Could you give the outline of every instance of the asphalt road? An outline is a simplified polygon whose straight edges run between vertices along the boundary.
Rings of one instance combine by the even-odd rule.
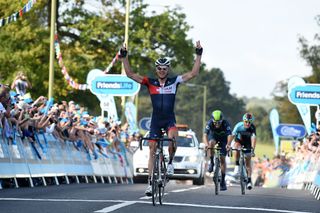
[[[218,195],[214,195],[213,190],[213,185],[209,184],[204,186],[194,186],[187,182],[180,182],[170,181],[166,189],[165,203],[162,206],[158,205],[154,207],[150,198],[144,196],[145,184],[76,184],[53,186],[43,186],[31,188],[7,189],[0,190],[0,213],[15,213],[19,212],[28,213],[60,213],[115,212],[123,213],[148,212],[173,212],[177,213],[181,212],[185,213],[220,212],[232,213],[247,212],[320,212],[320,201],[317,201],[308,191],[300,190],[277,189],[255,188],[251,191],[247,191],[246,195],[241,195],[239,186],[230,186],[227,191],[222,192]]]

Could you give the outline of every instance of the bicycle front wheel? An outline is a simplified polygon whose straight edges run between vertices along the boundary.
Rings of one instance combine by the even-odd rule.
[[[219,193],[219,177],[220,163],[218,158],[215,159],[214,173],[213,177],[213,181],[215,185],[215,195],[218,195]]]
[[[158,165],[162,165],[160,166],[159,167],[159,173],[160,175],[158,176],[162,178],[160,179],[159,180],[158,184],[159,196],[159,201],[160,205],[162,205],[164,196],[164,192],[166,181],[165,183],[166,179],[166,174],[165,163],[163,159],[159,158],[159,160]]]
[[[158,169],[159,167],[158,162],[159,156],[157,156],[159,155],[155,156],[154,165],[153,164],[152,181],[152,201],[154,206],[155,206],[158,199],[158,181],[159,173]]]
[[[243,195],[245,194],[246,182],[245,173],[245,169],[244,160],[242,160],[244,159],[240,160],[240,180],[241,190],[241,194]]]

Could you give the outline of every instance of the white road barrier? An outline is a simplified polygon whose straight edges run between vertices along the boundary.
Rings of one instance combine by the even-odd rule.
[[[58,141],[50,134],[37,133],[36,138],[36,143],[31,143],[26,139],[22,140],[17,136],[12,142],[3,137],[0,138],[0,179],[5,179],[9,178],[13,179],[15,187],[19,187],[18,178],[27,178],[31,187],[34,187],[34,178],[42,178],[42,185],[47,185],[46,178],[53,178],[55,183],[59,186],[59,179],[63,178],[64,182],[70,184],[70,179],[74,179],[78,184],[83,180],[87,183],[91,180],[95,183],[99,181],[103,183],[133,183],[132,178],[132,154],[124,150],[121,152],[109,152],[105,149],[100,152],[96,150],[94,155],[85,150],[84,146],[77,146],[77,144],[69,141],[63,142]],[[0,189],[3,188],[2,181],[0,181]]]

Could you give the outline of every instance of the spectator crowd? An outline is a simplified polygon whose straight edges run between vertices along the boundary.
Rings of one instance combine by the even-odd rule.
[[[0,83],[0,125],[3,141],[8,141],[9,144],[15,144],[15,136],[21,137],[23,142],[36,143],[37,138],[37,134],[44,133],[50,134],[62,143],[66,141],[71,141],[78,150],[82,145],[93,158],[98,159],[98,152],[107,157],[105,153],[118,153],[129,147],[131,141],[138,141],[140,136],[139,133],[128,133],[128,123],[121,124],[121,122],[99,117],[95,117],[89,114],[85,107],[78,104],[73,101],[64,101],[54,102],[54,100],[41,96],[33,100],[27,90],[32,86],[23,72],[19,72],[13,82],[11,86]],[[41,156],[38,152],[38,158],[41,159]]]
[[[256,177],[255,186],[270,187],[279,186],[283,187],[287,187],[289,183],[291,178],[298,174],[307,176],[313,172],[320,170],[320,165],[319,161],[320,157],[320,128],[312,130],[311,134],[306,137],[301,141],[295,140],[292,141],[292,152],[287,153],[283,152],[271,159],[265,156],[262,158],[256,158],[254,164],[254,169]],[[308,179],[308,177],[303,178],[299,177],[302,179]]]

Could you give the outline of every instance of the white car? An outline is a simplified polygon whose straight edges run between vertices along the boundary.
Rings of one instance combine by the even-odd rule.
[[[186,180],[193,180],[194,185],[204,185],[205,169],[204,144],[199,142],[197,138],[195,133],[191,130],[178,130],[178,138],[176,138],[177,144],[177,150],[173,161],[174,167],[174,175],[169,179]],[[147,181],[148,171],[148,164],[149,152],[148,141],[143,141],[142,150],[138,148],[133,157],[134,181],[137,182],[141,180]],[[167,159],[168,159],[168,142],[164,142],[164,152]],[[144,136],[147,137],[148,133]]]

